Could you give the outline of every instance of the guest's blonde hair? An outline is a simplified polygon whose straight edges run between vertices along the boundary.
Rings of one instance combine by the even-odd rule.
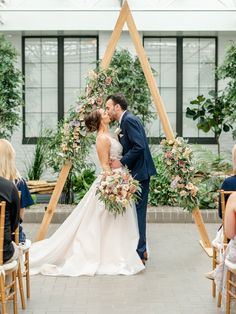
[[[10,142],[4,139],[0,139],[0,176],[5,178],[11,181],[13,181],[21,179],[21,177],[16,167],[15,162],[15,151],[13,147]]]
[[[233,170],[233,174],[236,175],[236,144],[235,144],[232,149],[232,160]]]

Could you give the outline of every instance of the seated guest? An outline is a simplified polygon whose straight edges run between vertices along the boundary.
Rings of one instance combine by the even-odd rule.
[[[222,299],[225,303],[227,277],[226,275],[227,271],[227,267],[230,267],[236,269],[236,192],[230,195],[226,206],[224,226],[225,232],[227,237],[230,241],[227,246],[222,258],[222,261],[211,274],[212,279],[214,279],[217,289],[222,295]],[[236,279],[235,275],[231,277],[234,283]],[[236,309],[236,303],[232,304],[232,308]],[[210,276],[207,277],[211,280]]]
[[[12,240],[12,234],[18,226],[19,222],[19,214],[20,208],[18,192],[16,187],[14,183],[0,176],[0,202],[5,200],[6,204],[5,217],[4,237],[3,258],[3,262],[7,263],[17,259],[18,255],[18,248],[16,244]]]
[[[233,175],[225,179],[221,187],[222,190],[227,191],[236,191],[236,145],[234,145],[232,151],[232,159],[233,171]],[[219,202],[218,213],[220,218],[222,219],[222,218],[221,200],[219,196]],[[225,195],[225,201],[226,203],[230,195]]]
[[[17,188],[21,193],[20,200],[20,223],[22,223],[24,218],[25,207],[27,207],[33,205],[34,203],[26,183],[25,181],[20,175],[16,167],[15,162],[15,152],[10,142],[4,139],[0,139],[0,176],[13,182],[14,182]],[[19,242],[25,242],[25,238],[26,238],[21,225],[19,227]]]

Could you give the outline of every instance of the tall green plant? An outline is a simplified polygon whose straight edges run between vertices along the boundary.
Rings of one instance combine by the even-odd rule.
[[[223,80],[227,80],[227,84],[225,89],[224,92],[225,97],[227,101],[231,105],[233,109],[233,113],[231,115],[231,120],[233,125],[236,121],[236,43],[233,43],[228,49],[223,63],[217,70],[217,74],[219,78]],[[234,127],[233,134],[233,138],[236,139],[236,130]]]
[[[232,44],[227,51],[223,62],[221,66],[216,69],[216,74],[219,80],[226,80],[226,86],[223,91],[220,91],[216,94],[215,91],[210,91],[208,99],[201,95],[194,100],[189,103],[196,106],[195,108],[188,107],[186,112],[186,116],[194,120],[198,119],[197,128],[207,133],[211,130],[213,131],[217,141],[218,149],[218,154],[220,157],[220,147],[219,138],[223,131],[228,132],[232,130],[233,137],[236,138],[236,129],[234,129],[234,124],[236,121],[236,44]]]
[[[27,178],[30,180],[40,180],[44,170],[44,168],[48,159],[48,145],[49,141],[47,137],[46,136],[46,132],[45,130],[45,134],[40,136],[37,141],[34,151],[33,156],[31,161],[27,167]]]
[[[209,91],[209,98],[205,98],[203,95],[197,96],[197,98],[189,103],[194,106],[187,108],[186,113],[186,117],[190,118],[194,120],[198,120],[197,127],[206,133],[212,130],[215,136],[218,148],[218,155],[220,158],[220,143],[219,139],[222,132],[229,132],[233,127],[231,123],[232,119],[231,117],[235,109],[230,102],[226,101],[228,100],[222,92],[219,96],[215,91]]]
[[[117,84],[113,86],[112,91],[114,93],[120,93],[124,94],[128,102],[129,106],[129,110],[131,111],[141,119],[144,125],[151,121],[154,115],[150,108],[152,103],[151,97],[148,85],[145,77],[139,60],[137,56],[134,58],[128,50],[116,50],[111,61],[110,68],[115,70],[117,77]]]
[[[0,137],[5,138],[10,138],[14,130],[19,124],[21,120],[20,117],[20,108],[23,104],[22,97],[22,76],[20,71],[16,67],[17,55],[16,51],[13,46],[9,43],[3,35],[0,35]]]

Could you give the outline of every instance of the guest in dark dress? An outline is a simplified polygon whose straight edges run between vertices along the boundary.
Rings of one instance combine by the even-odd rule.
[[[4,139],[0,139],[0,176],[4,178],[13,182],[16,186],[21,195],[20,196],[20,223],[23,223],[25,208],[34,204],[33,200],[31,196],[25,180],[20,176],[19,172],[16,167],[15,162],[15,152],[10,142]],[[25,242],[25,235],[21,224],[19,227],[19,242]]]
[[[12,261],[18,257],[18,248],[12,240],[12,234],[16,229],[18,227],[19,221],[20,204],[19,199],[18,192],[14,183],[0,176],[0,202],[5,200],[6,204],[5,217],[4,238],[3,263]]]
[[[221,187],[224,191],[236,191],[236,145],[234,145],[232,151],[232,159],[233,171],[233,175],[225,179]],[[220,195],[219,197],[219,202],[218,213],[220,218],[222,219],[222,215],[221,202]],[[225,195],[225,201],[226,203],[230,195]]]

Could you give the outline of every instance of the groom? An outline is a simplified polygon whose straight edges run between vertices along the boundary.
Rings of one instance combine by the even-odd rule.
[[[146,217],[147,207],[149,188],[150,176],[156,175],[156,171],[148,145],[146,135],[143,127],[139,119],[128,111],[127,110],[128,105],[125,97],[121,94],[115,94],[107,97],[106,102],[106,110],[113,122],[115,120],[119,122],[118,137],[120,142],[123,147],[123,156],[121,160],[115,160],[111,162],[111,168],[118,168],[122,166],[127,166],[134,178],[140,182],[141,190],[141,194],[136,204],[139,232],[139,241],[137,251],[144,264],[147,259],[146,240]]]

